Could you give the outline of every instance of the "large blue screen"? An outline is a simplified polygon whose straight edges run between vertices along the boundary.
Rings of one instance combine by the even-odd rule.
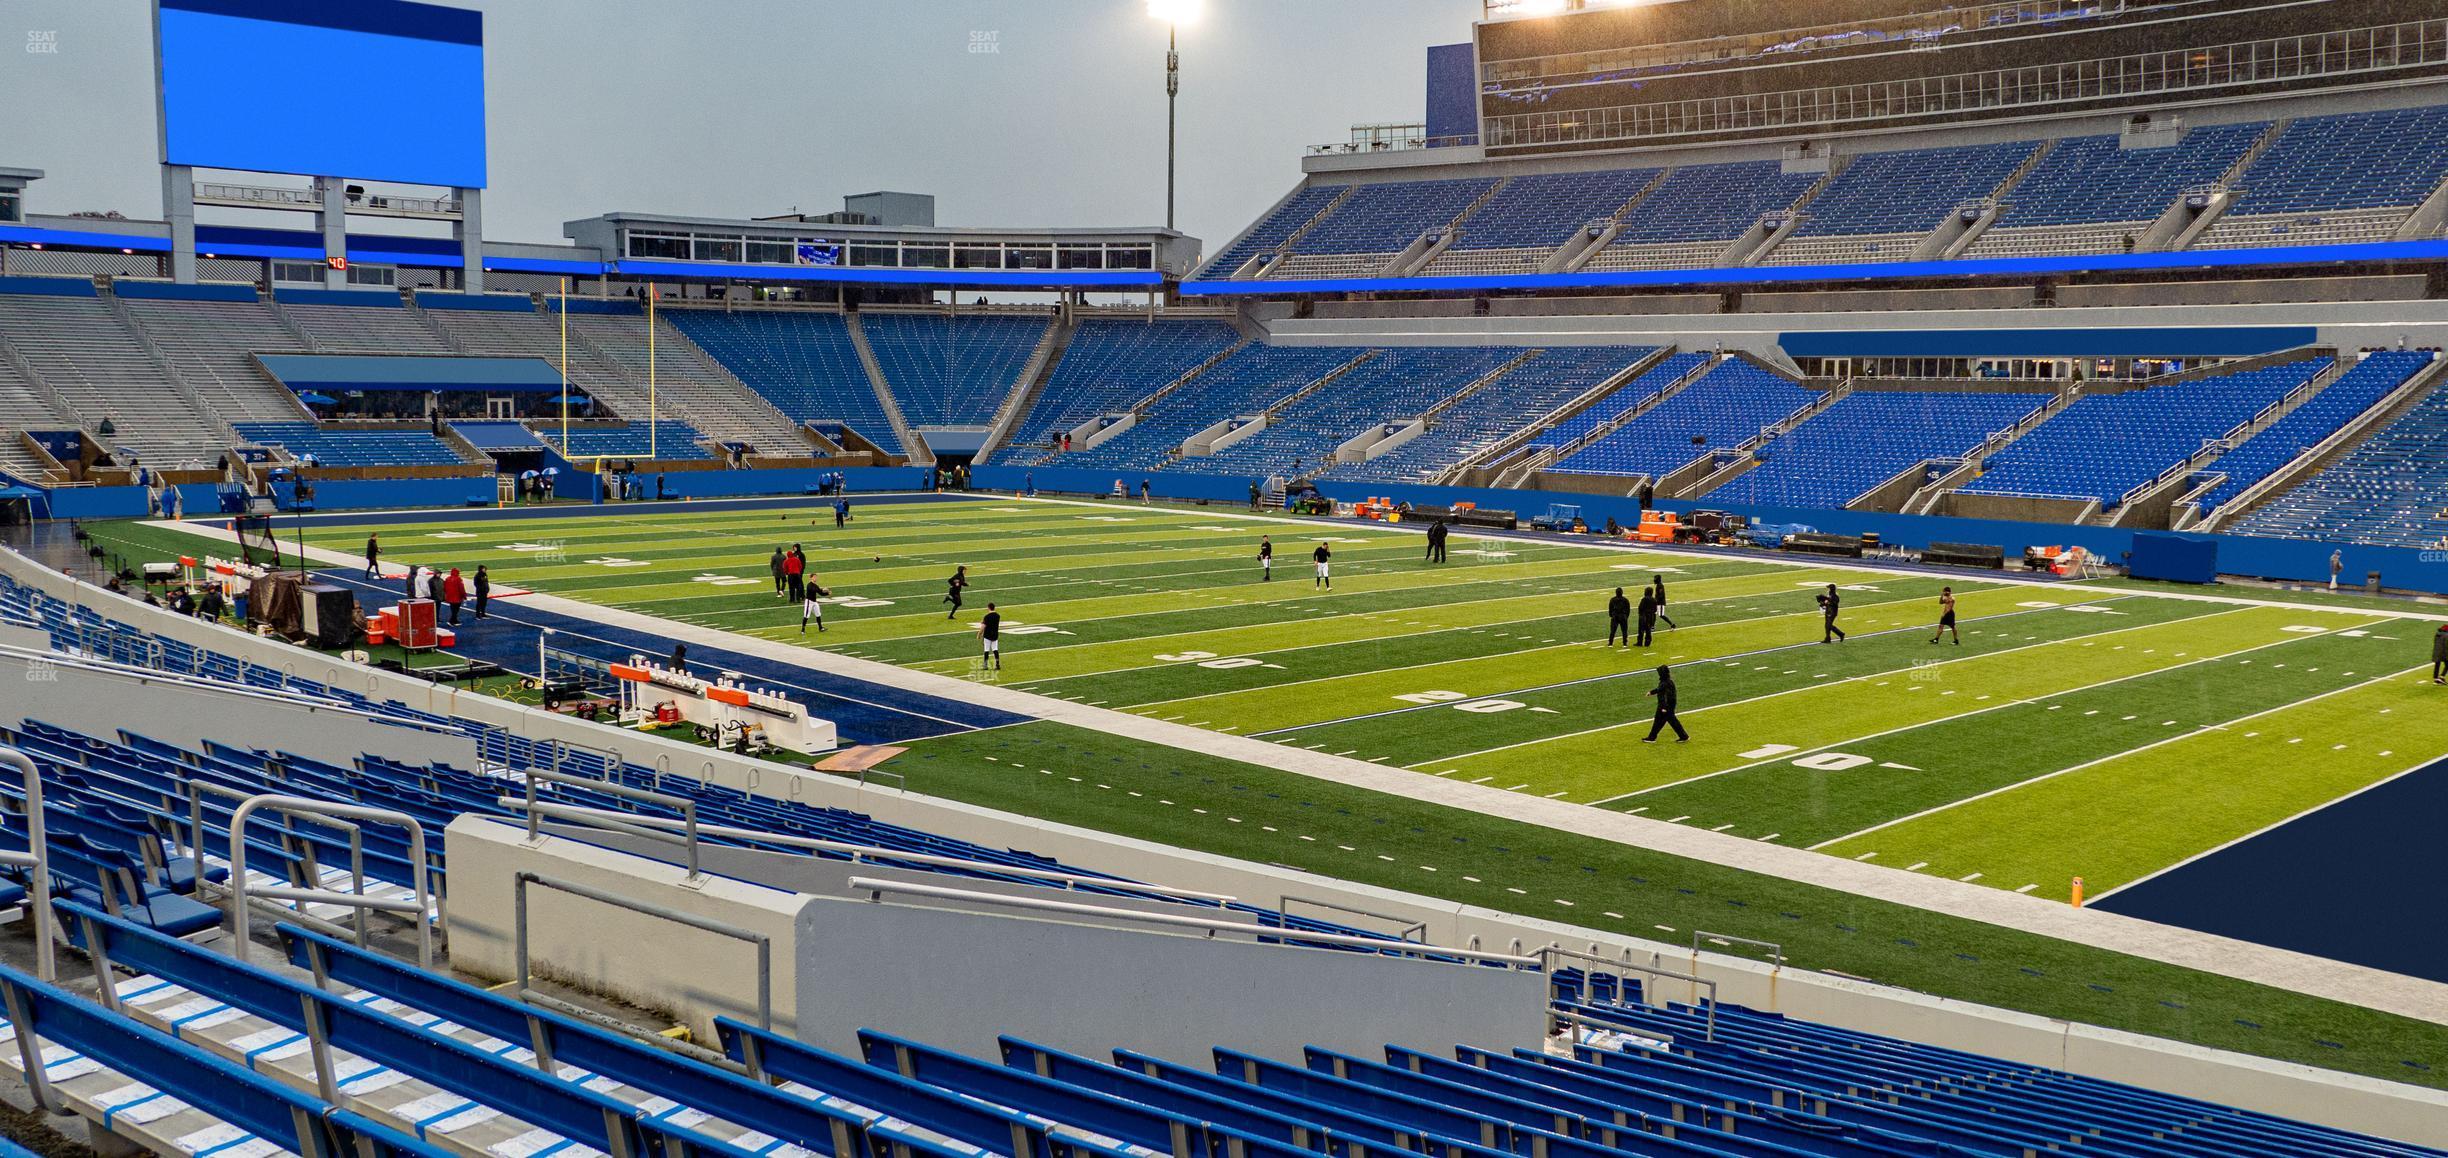
[[[390,0],[159,0],[159,42],[166,163],[203,167],[476,188],[486,185],[485,114],[481,15],[474,11]]]

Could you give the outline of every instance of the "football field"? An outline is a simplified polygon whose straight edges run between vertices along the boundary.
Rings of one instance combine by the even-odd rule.
[[[1453,536],[1448,562],[1427,563],[1417,531],[1128,504],[966,499],[858,503],[846,528],[813,502],[794,510],[625,506],[551,519],[442,519],[312,527],[308,543],[355,556],[379,532],[386,563],[490,568],[497,582],[717,630],[823,649],[1324,753],[2042,897],[2067,899],[2076,876],[2096,898],[2448,754],[2448,726],[2426,668],[2432,622],[2382,612],[1819,564],[1783,556],[1683,553],[1516,538]],[[1604,605],[1619,585],[1634,596],[1656,576],[1670,595],[1653,647],[1607,647]],[[771,554],[798,543],[829,595],[821,634],[773,589]],[[1689,741],[1646,743],[1658,665],[1673,666]],[[1004,613],[1004,670],[981,670],[976,622],[990,600]],[[1824,644],[1815,597],[1831,582],[1840,589],[1846,642]],[[1931,641],[1941,586],[1956,593],[1962,643]],[[972,580],[961,613],[947,619],[946,578],[961,565]],[[1300,861],[1302,834],[1273,828],[1287,863]],[[1332,588],[1314,580],[1312,550],[1332,551]],[[1271,580],[1257,562],[1262,534],[1275,543]]]

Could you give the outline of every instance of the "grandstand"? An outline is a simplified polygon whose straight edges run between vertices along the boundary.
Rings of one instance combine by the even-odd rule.
[[[1189,439],[1207,429],[1235,419],[1262,414],[1311,388],[1320,380],[1370,353],[1364,349],[1340,347],[1301,347],[1252,344],[1238,348],[1164,396],[1145,405],[1128,428],[1052,460],[1061,466],[1094,469],[1146,470],[1172,461]]]
[[[460,465],[466,461],[458,451],[426,430],[386,430],[319,427],[313,422],[249,422],[236,423],[236,432],[249,443],[283,450],[294,460],[310,460],[316,464],[335,467],[435,466]]]
[[[1323,386],[1269,407],[1263,429],[1204,455],[1184,458],[1178,468],[1192,472],[1253,477],[1301,474],[1335,462],[1338,448],[1377,422],[1406,420],[1428,413],[1448,397],[1523,358],[1523,351],[1502,347],[1453,348],[1447,347],[1382,348]]]
[[[1774,372],[1738,358],[1726,359],[1616,428],[1559,458],[1554,469],[1567,473],[1660,477],[1705,455],[1732,450],[1762,435],[1768,428],[1820,400],[1821,396]]]
[[[2129,493],[2196,455],[2207,441],[2221,438],[2328,371],[2333,359],[2320,357],[2234,373],[2211,374],[2182,381],[2119,392],[2084,396],[1983,464],[1980,478],[1959,488],[1966,493],[2086,499],[2112,508]]]
[[[851,335],[852,320],[839,313],[792,310],[674,310],[661,317],[794,423],[842,422],[892,455],[905,453],[898,431]]]
[[[1451,468],[1487,451],[1506,436],[1523,428],[1524,420],[1550,414],[1624,374],[1656,351],[1645,347],[1554,347],[1534,350],[1530,359],[1513,366],[1495,380],[1458,399],[1429,422],[1426,430],[1390,450],[1358,462],[1341,462],[1327,472],[1331,477],[1426,483]]]
[[[1872,488],[1926,461],[1956,459],[2045,404],[2049,395],[2015,392],[1889,391],[1858,388],[1754,451],[1757,466],[1704,493],[1714,501],[1794,508],[1846,507]],[[1904,430],[1915,432],[1909,441],[1894,436]]]
[[[916,427],[981,427],[990,424],[1051,333],[1046,317],[1039,316],[916,314],[870,311],[858,320],[905,420]]]
[[[1058,437],[1100,416],[1129,410],[1134,404],[1189,374],[1244,339],[1228,322],[1211,319],[1168,321],[1091,317],[1079,322],[1046,382],[992,459],[999,464],[1034,463],[1049,452]]]
[[[2194,248],[2322,244],[2385,240],[2395,235],[2416,208],[2434,194],[2448,176],[2448,110],[2430,107],[2295,119],[2241,175],[2234,205],[2194,244]]]
[[[571,428],[565,445],[559,427],[546,425],[539,428],[543,440],[571,458],[606,458],[670,460],[703,460],[713,457],[701,444],[706,437],[688,423],[674,420],[663,420],[651,423],[623,423],[613,426],[590,425]]]
[[[137,340],[87,281],[41,286],[41,292],[0,292],[0,333],[34,376],[56,394],[68,414],[90,432],[110,423],[109,445],[149,463],[162,466],[212,463],[226,449],[225,428],[199,400],[178,389],[162,390],[169,373]]]

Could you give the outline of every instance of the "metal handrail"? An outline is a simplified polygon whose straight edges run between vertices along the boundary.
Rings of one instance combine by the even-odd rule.
[[[309,903],[324,903],[392,912],[413,912],[421,967],[430,971],[433,962],[432,903],[424,829],[414,817],[399,811],[275,794],[251,796],[234,811],[229,821],[232,953],[241,962],[246,961],[249,948],[249,896]],[[387,823],[405,828],[410,835],[411,859],[416,868],[412,900],[395,900],[314,888],[248,885],[246,863],[246,824],[255,812],[266,807],[293,815],[315,815]]]
[[[1183,900],[1229,903],[1236,899],[1233,895],[1127,881],[1087,874],[1019,867],[943,855],[900,851],[878,846],[794,836],[751,829],[701,824],[696,830],[700,836],[750,840],[787,847],[846,854],[854,861],[884,860],[977,871],[1061,883],[1068,887],[1093,886]],[[533,806],[550,815],[575,819],[608,818],[632,827],[671,828],[684,823],[663,818],[638,816],[572,805],[541,803]],[[526,802],[506,796],[498,801],[505,807],[524,807]]]
[[[1774,964],[1781,969],[1787,962],[1780,943],[1725,934],[1694,930],[1693,935],[1692,951],[1696,958],[1702,950],[1701,944],[1704,939],[1721,944],[1744,944],[1767,949]]]
[[[1594,964],[1614,972],[1619,979],[1617,1005],[1621,1005],[1621,975],[1627,971],[1668,980],[1682,981],[1707,990],[1704,1039],[1713,1042],[1715,1038],[1716,1008],[1719,1000],[1717,981],[1696,974],[1672,970],[1659,965],[1642,965],[1627,958],[1619,960],[1563,948],[1559,945],[1551,944],[1540,950],[1539,957],[1543,969],[1551,975],[1556,972],[1555,961],[1560,958]],[[1585,981],[1582,991],[1585,998],[1591,997],[1592,987]],[[1593,974],[1590,969],[1582,969],[1585,979]]]
[[[1427,944],[1427,923],[1423,921],[1411,921],[1404,917],[1333,902],[1285,894],[1280,897],[1277,912],[1279,921],[1288,923],[1290,905],[1296,902],[1349,914],[1369,917],[1394,922],[1401,926],[1400,939],[1410,941],[1416,932],[1418,943]]]
[[[1223,932],[1344,947],[1361,948],[1405,956],[1444,957],[1523,968],[1538,968],[1540,959],[1531,956],[1429,946],[1407,941],[1388,941],[1380,938],[1274,929],[1221,920],[1152,913],[1103,906],[1008,896],[1000,894],[853,876],[847,883],[850,889],[870,893],[869,901],[880,903],[884,894],[890,893],[1091,917],[1120,922],[1133,922],[1204,931],[1210,936]]]
[[[47,983],[56,979],[54,951],[54,917],[51,901],[51,881],[48,864],[42,778],[38,767],[32,759],[15,747],[0,747],[0,762],[15,764],[23,777],[29,852],[0,851],[0,863],[30,869],[34,924],[38,946],[38,977]]]
[[[758,1023],[762,1029],[772,1029],[771,939],[767,935],[564,879],[548,877],[531,871],[519,871],[514,878],[516,996],[523,1001],[595,1019],[599,1015],[533,989],[529,943],[528,886],[532,884],[755,945],[757,954]]]
[[[526,782],[523,805],[528,812],[527,832],[530,844],[542,838],[541,823],[544,805],[539,803],[537,783],[546,780],[601,791],[624,798],[671,807],[680,813],[684,834],[680,842],[684,848],[689,880],[695,882],[702,879],[699,854],[699,831],[696,802],[690,798],[635,788],[608,780],[598,780],[552,771],[530,768],[516,771]],[[649,818],[640,817],[622,820],[593,819],[586,822],[650,837],[665,836],[645,829],[638,822]],[[573,806],[549,805],[554,808],[568,808]],[[604,812],[588,809],[589,814]]]

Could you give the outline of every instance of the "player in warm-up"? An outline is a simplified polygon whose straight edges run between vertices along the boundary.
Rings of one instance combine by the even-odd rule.
[[[1636,645],[1643,648],[1652,647],[1655,628],[1659,614],[1656,593],[1653,589],[1645,589],[1636,608],[1637,624]]]
[[[1822,643],[1841,642],[1847,638],[1846,633],[1836,625],[1840,608],[1840,596],[1836,584],[1830,583],[1816,599],[1824,614]]]
[[[947,621],[956,618],[958,611],[962,609],[963,594],[970,581],[967,578],[965,565],[960,565],[947,581],[947,594],[943,601],[950,604],[951,608],[947,613]]]
[[[1631,641],[1630,619],[1632,606],[1623,589],[1619,586],[1607,605],[1609,624],[1607,646],[1614,646],[1619,636],[1627,647]]]
[[[1671,618],[1665,614],[1664,609],[1668,601],[1665,583],[1662,574],[1653,574],[1651,588],[1657,610],[1657,618],[1671,629],[1679,627]]]
[[[979,625],[982,651],[981,665],[996,671],[1001,671],[999,638],[1001,617],[994,603],[990,602],[986,612]]]
[[[1935,645],[1945,636],[1952,634],[1955,644],[1959,646],[1961,642],[1956,620],[1956,603],[1950,586],[1943,587],[1939,599],[1940,615],[1937,631],[1930,642]]]
[[[1271,574],[1273,554],[1273,549],[1270,536],[1262,535],[1262,539],[1258,554],[1258,558],[1262,567],[1262,581],[1271,581]]]
[[[825,631],[821,598],[830,596],[831,592],[809,575],[805,579],[802,602],[802,620],[799,633],[804,636],[811,620],[820,634]]]
[[[1688,740],[1688,734],[1679,721],[1677,714],[1677,689],[1668,665],[1661,665],[1657,668],[1658,684],[1650,694],[1655,701],[1652,729],[1642,742],[1654,744],[1661,729],[1671,727],[1680,743]]]
[[[1315,564],[1315,578],[1313,586],[1331,590],[1330,566],[1331,552],[1327,543],[1320,542],[1312,553]]]

